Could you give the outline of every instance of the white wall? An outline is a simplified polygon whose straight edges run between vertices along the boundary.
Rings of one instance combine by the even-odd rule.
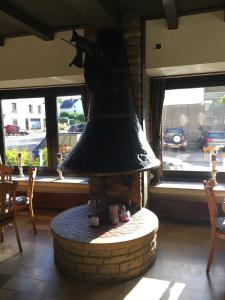
[[[146,21],[146,71],[152,76],[197,73],[225,71],[225,32],[224,11],[218,11],[216,12],[205,13],[179,17],[179,29],[172,30],[168,30],[166,20],[164,19]],[[161,49],[154,49],[157,43],[161,43]]]
[[[46,117],[45,112],[45,105],[44,98],[28,98],[26,99],[18,99],[10,100],[8,99],[2,102],[3,116],[3,120],[4,126],[13,124],[13,120],[17,120],[17,125],[21,127],[22,129],[26,129],[26,120],[27,118],[28,122],[29,129],[32,129],[32,119],[40,119],[41,126],[42,128],[40,129],[44,129],[44,121]],[[12,103],[16,103],[16,108],[17,108],[16,112],[12,112]],[[29,111],[29,105],[33,105],[33,111],[31,114]],[[41,106],[41,111],[39,114],[38,110],[38,106]]]
[[[43,41],[35,36],[31,36],[12,38],[7,39],[4,47],[0,47],[0,64],[1,68],[0,77],[0,88],[15,86],[28,86],[32,85],[37,86],[41,81],[41,85],[47,85],[46,80],[50,82],[50,84],[61,84],[80,83],[84,82],[83,75],[83,69],[79,69],[75,67],[68,67],[69,64],[75,56],[76,52],[74,47],[61,40],[61,36],[69,41],[73,33],[70,31],[64,31],[56,34],[54,41]]]

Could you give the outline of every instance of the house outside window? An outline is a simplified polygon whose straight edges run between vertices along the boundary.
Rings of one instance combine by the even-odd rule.
[[[74,113],[83,114],[83,107],[81,97],[80,95],[69,98],[64,98],[63,102],[61,103],[60,108],[61,113],[66,112],[64,113],[72,114]]]
[[[41,105],[38,105],[38,112],[40,115],[42,110],[41,109]]]
[[[17,106],[15,102],[13,102],[12,105],[12,113],[16,113],[17,111]]]
[[[33,113],[33,105],[31,104],[29,104],[29,113]]]
[[[13,103],[17,108],[17,119],[14,118],[15,113],[10,114],[8,107],[10,104],[10,100],[3,99],[1,104],[4,117],[3,123],[5,130],[4,135],[5,155],[5,159],[7,164],[12,165],[17,165],[18,161],[18,152],[22,152],[24,166],[28,166],[32,165],[35,166],[48,167],[48,154],[47,147],[44,148],[42,152],[35,152],[35,147],[39,144],[40,140],[46,136],[46,129],[40,127],[40,118],[35,120],[32,124],[32,119],[29,118],[29,111],[27,114],[23,107],[33,107],[33,103],[42,102],[46,100],[43,98],[30,98],[26,98],[14,99]],[[35,123],[38,127],[39,131],[38,133],[32,132],[32,125]],[[43,111],[43,118],[47,117],[46,116],[45,111]],[[30,131],[25,128],[30,128]]]
[[[58,150],[62,155],[64,157],[70,152],[73,147],[78,141],[84,130],[85,124],[86,126],[81,98],[81,95],[66,97],[61,96],[57,97],[57,105],[58,127],[58,137],[59,145]]]

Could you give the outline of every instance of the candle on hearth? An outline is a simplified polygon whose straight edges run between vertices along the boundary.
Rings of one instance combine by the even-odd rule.
[[[216,171],[216,154],[212,154],[211,157],[211,164],[213,172],[215,169]]]
[[[56,156],[58,164],[57,165],[58,179],[63,180],[64,178],[62,174],[62,171],[60,170],[60,166],[62,162],[62,153],[57,153],[57,158]]]
[[[18,165],[19,173],[19,177],[24,177],[23,170],[23,157],[21,152],[18,152]]]
[[[217,184],[216,177],[217,173],[216,164],[216,160],[217,156],[215,152],[214,154],[211,154],[211,160],[212,176],[213,181],[214,179],[215,184]]]
[[[223,173],[225,170],[225,154],[223,151],[222,155],[222,159]]]

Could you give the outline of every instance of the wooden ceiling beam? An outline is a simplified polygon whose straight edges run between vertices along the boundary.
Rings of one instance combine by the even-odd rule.
[[[162,0],[162,2],[164,9],[167,21],[168,30],[169,29],[177,29],[178,27],[178,17],[176,5],[175,0]]]
[[[2,37],[0,37],[0,47],[3,47],[5,43],[5,39]]]
[[[54,35],[53,31],[48,28],[44,25],[27,14],[17,7],[3,0],[1,0],[0,3],[0,15],[2,16],[9,22],[15,26],[17,26],[21,28],[26,32],[34,35],[40,38],[45,41],[54,39]]]
[[[95,28],[99,30],[101,29],[114,28],[118,26],[119,22],[118,15],[114,9],[111,3],[108,3],[107,5],[100,0],[66,0],[66,2],[70,4],[70,6],[74,8],[77,13],[85,19],[86,23],[88,23],[92,24]]]

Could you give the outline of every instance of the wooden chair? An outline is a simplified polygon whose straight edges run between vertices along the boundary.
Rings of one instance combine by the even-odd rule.
[[[1,181],[10,181],[12,180],[13,168],[13,167],[7,165],[1,164],[0,167],[0,177]]]
[[[210,217],[211,229],[211,238],[210,249],[209,251],[207,264],[206,271],[207,275],[209,273],[211,264],[213,257],[216,241],[216,239],[221,239],[225,240],[225,217],[218,217],[217,212],[217,206],[215,196],[213,189],[215,185],[215,184],[214,180],[210,179],[209,181],[205,180],[203,181],[205,194],[206,194],[208,205]]]
[[[17,182],[11,181],[3,181],[1,182],[0,183],[0,240],[2,243],[4,239],[3,226],[10,224],[11,226],[12,224],[15,229],[17,242],[18,244],[19,251],[22,252],[22,248],[18,231],[16,222],[15,213],[15,198],[16,192]]]
[[[34,167],[30,167],[28,170],[28,174],[29,178],[28,183],[27,195],[25,196],[20,195],[16,196],[16,203],[15,208],[17,212],[20,210],[28,210],[33,228],[34,234],[37,234],[35,219],[33,208],[33,194],[34,186],[37,170],[38,169]]]

